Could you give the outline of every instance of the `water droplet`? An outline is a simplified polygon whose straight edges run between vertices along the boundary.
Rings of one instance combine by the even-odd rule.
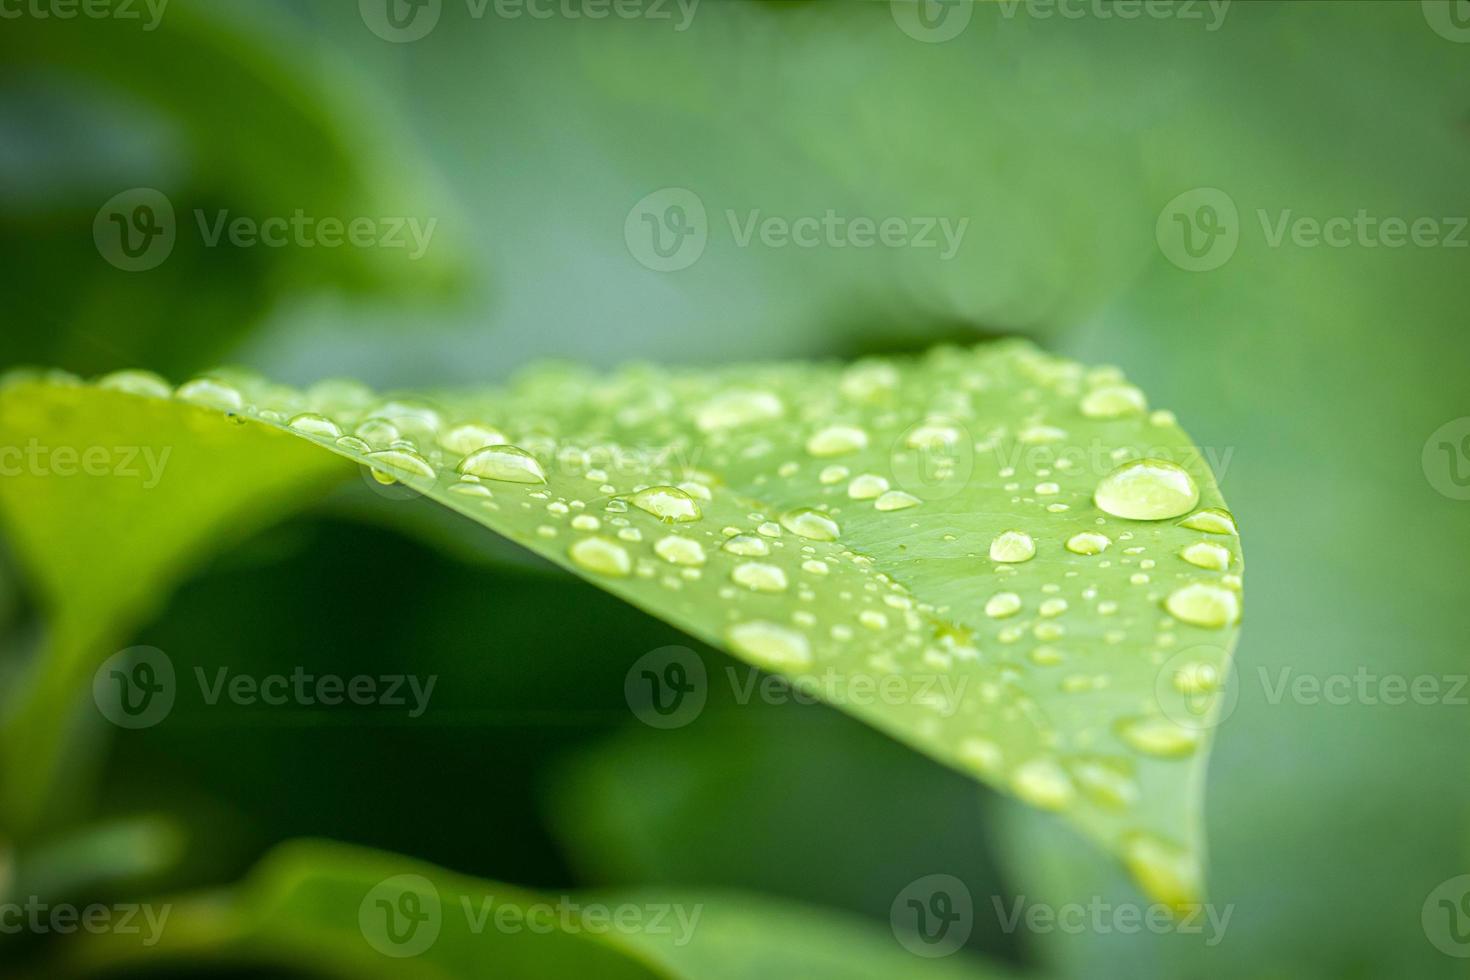
[[[977,738],[966,738],[961,742],[959,751],[962,760],[981,774],[994,775],[1001,768],[1003,761],[1003,753],[999,746],[989,739]]]
[[[807,667],[812,659],[809,642],[802,633],[771,622],[756,620],[733,625],[727,631],[727,639],[733,650],[763,667],[774,670],[792,670]]]
[[[1116,728],[1119,737],[1132,748],[1147,755],[1165,758],[1178,758],[1193,754],[1199,741],[1199,733],[1196,729],[1183,727],[1166,717],[1154,716],[1145,716],[1122,720]]]
[[[877,400],[897,386],[899,379],[898,371],[889,364],[878,362],[859,362],[846,369],[839,384],[841,392],[850,399],[869,402]]]
[[[1075,790],[1071,780],[1059,764],[1051,758],[1040,757],[1029,760],[1016,768],[1011,775],[1011,786],[1016,795],[1026,802],[1043,809],[1058,810],[1066,808],[1075,798]]]
[[[174,393],[174,397],[181,401],[229,412],[239,411],[243,405],[242,395],[235,387],[212,378],[199,378],[184,383]]]
[[[1140,789],[1124,763],[1101,759],[1085,758],[1071,761],[1070,768],[1073,778],[1087,796],[1103,806],[1118,809],[1126,808],[1137,801]]]
[[[698,541],[677,535],[668,535],[655,542],[654,551],[663,559],[673,564],[692,566],[704,565],[706,559],[706,555],[703,547]]]
[[[595,516],[588,514],[580,514],[572,519],[571,526],[575,529],[585,531],[595,531],[599,529],[601,525],[601,521]]]
[[[173,392],[171,386],[160,376],[152,372],[140,370],[123,370],[108,374],[96,382],[97,387],[107,390],[113,390],[139,396],[158,398],[169,398]]]
[[[906,443],[910,448],[921,449],[939,449],[955,444],[960,438],[961,433],[955,426],[941,422],[929,422],[914,428],[907,434]]]
[[[1032,559],[1036,553],[1035,544],[1030,535],[1022,531],[1010,530],[997,535],[990,544],[989,554],[992,561],[1004,563],[1020,563]]]
[[[1237,526],[1232,514],[1228,511],[1220,508],[1207,508],[1199,511],[1180,522],[1180,526],[1212,534],[1233,535],[1237,533]]]
[[[1017,593],[1011,592],[1000,592],[990,597],[985,606],[984,612],[992,618],[1004,618],[1014,615],[1020,611],[1023,605],[1021,597]]]
[[[849,485],[847,491],[849,498],[856,500],[864,500],[877,498],[889,489],[889,481],[881,476],[873,474],[861,474],[853,479]]]
[[[1049,496],[1058,494],[1060,490],[1059,484],[1052,482],[1043,482],[1037,484],[1034,489],[1035,493],[1042,496]]]
[[[741,556],[763,556],[769,554],[769,545],[761,538],[753,535],[743,534],[738,534],[726,540],[722,546],[723,550]]]
[[[802,566],[803,570],[811,574],[820,575],[827,575],[830,570],[827,564],[821,561],[814,559],[803,560]]]
[[[1020,431],[1017,438],[1020,443],[1031,445],[1041,445],[1054,443],[1067,437],[1067,433],[1062,429],[1048,425],[1037,424],[1028,426]]]
[[[836,540],[841,530],[838,525],[831,517],[810,508],[799,508],[783,514],[780,519],[781,525],[794,534],[807,539],[826,541]]]
[[[733,581],[754,591],[779,592],[786,590],[788,586],[787,576],[779,566],[755,562],[742,562],[732,570],[731,577]]]
[[[1191,564],[1202,568],[1219,571],[1223,571],[1228,568],[1231,560],[1231,552],[1222,545],[1202,541],[1190,545],[1181,550],[1180,557]]]
[[[874,610],[863,610],[858,617],[859,622],[867,628],[876,631],[886,629],[889,623],[888,618],[885,614],[880,611]]]
[[[683,523],[698,520],[701,516],[701,510],[692,496],[683,490],[670,486],[655,486],[636,492],[631,498],[631,502],[640,509],[666,522],[674,522]]]
[[[482,448],[469,454],[459,465],[459,472],[497,481],[524,484],[543,484],[547,482],[545,472],[538,460],[526,450],[510,445],[496,445]]]
[[[784,415],[784,405],[779,397],[772,392],[753,390],[736,390],[718,396],[700,407],[696,414],[696,423],[700,430],[707,433],[750,425],[777,419]]]
[[[315,413],[303,413],[295,416],[289,420],[288,425],[291,429],[307,434],[324,438],[337,439],[343,435],[341,428],[329,418]]]
[[[603,537],[588,537],[578,541],[569,548],[569,556],[575,564],[584,569],[599,574],[616,577],[625,577],[630,573],[632,564],[629,554],[620,544]]]
[[[466,456],[482,448],[504,445],[509,442],[508,436],[498,430],[480,423],[472,422],[457,424],[442,434],[439,441],[445,448],[461,456]]]
[[[1094,500],[1099,509],[1114,516],[1132,520],[1159,520],[1178,516],[1187,512],[1198,502],[1199,492],[1194,480],[1182,467],[1167,461],[1156,459],[1141,459],[1124,463],[1100,481],[1094,495]]]
[[[1088,393],[1081,401],[1079,408],[1082,414],[1090,418],[1109,419],[1139,414],[1146,410],[1146,398],[1141,390],[1131,385],[1122,384],[1099,387]]]
[[[1217,585],[1202,583],[1193,583],[1177,589],[1166,598],[1165,607],[1169,613],[1182,622],[1206,628],[1217,629],[1230,625],[1238,620],[1240,611],[1240,600],[1235,592]]]
[[[1058,597],[1045,599],[1039,606],[1039,612],[1041,616],[1050,618],[1060,615],[1067,610],[1068,604],[1065,599]]]
[[[898,490],[891,490],[882,494],[874,503],[875,510],[886,512],[908,509],[921,503],[919,498],[906,492]]]
[[[1181,910],[1195,905],[1200,901],[1201,892],[1197,863],[1183,847],[1151,834],[1139,832],[1128,835],[1123,846],[1124,861],[1132,875],[1146,893],[1160,901]]]
[[[812,435],[806,443],[806,449],[809,454],[816,457],[829,457],[848,454],[860,451],[867,447],[869,439],[867,432],[858,427],[843,425],[833,425],[825,428]]]
[[[435,477],[436,473],[430,464],[416,453],[405,449],[389,449],[367,453],[364,458],[369,462],[376,463],[413,476],[431,479]],[[374,470],[374,477],[383,475]]]
[[[385,419],[375,418],[370,418],[358,425],[354,430],[354,435],[366,442],[370,447],[382,449],[387,447],[400,439],[401,433],[395,425]]]
[[[847,467],[839,465],[829,465],[821,470],[818,481],[824,485],[829,485],[837,483],[846,478],[850,472]]]
[[[1081,555],[1096,555],[1107,549],[1113,542],[1105,535],[1098,532],[1079,532],[1068,539],[1065,544],[1066,549],[1073,553]]]

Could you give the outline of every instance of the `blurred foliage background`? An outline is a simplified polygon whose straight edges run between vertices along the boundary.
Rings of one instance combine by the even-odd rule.
[[[1226,937],[1005,932],[989,899],[1142,901],[1117,870],[1061,830],[824,707],[715,705],[690,728],[661,732],[638,724],[623,704],[622,675],[646,650],[687,641],[670,628],[431,509],[350,484],[202,566],[135,637],[189,664],[440,674],[433,720],[221,709],[105,739],[34,850],[16,857],[13,892],[45,879],[63,896],[155,895],[235,881],[274,843],[310,835],[390,850],[486,878],[542,888],[735,888],[848,911],[886,933],[889,904],[908,882],[936,871],[960,876],[978,900],[970,951],[1034,976],[1286,977],[1451,976],[1461,967],[1426,937],[1420,907],[1440,882],[1468,871],[1466,706],[1308,703],[1268,696],[1279,674],[1465,675],[1470,512],[1420,456],[1436,429],[1467,414],[1470,291],[1470,13],[1459,3],[1049,3],[673,2],[597,19],[573,0],[537,8],[443,0],[422,37],[386,40],[372,3],[172,0],[159,16],[45,16],[46,2],[0,22],[0,249],[8,304],[0,366],[47,365],[87,375],[141,365],[179,379],[227,360],[294,384],[344,374],[382,386],[489,382],[543,356],[589,363],[843,357],[1021,334],[1078,359],[1119,364],[1208,449],[1252,551],[1248,612],[1237,662],[1239,705],[1220,731],[1207,784],[1213,903],[1234,908]],[[969,219],[960,249],[742,246],[724,215],[823,215]],[[194,214],[262,216],[434,218],[429,249],[210,247]],[[99,253],[92,226],[106,201],[136,186],[162,191],[178,214],[174,251],[145,273],[120,270]],[[643,265],[624,224],[650,193],[689,188],[710,214],[706,250],[689,268],[663,273]],[[1171,261],[1171,202],[1195,188],[1215,188],[1234,206],[1235,251],[1201,272]],[[1279,221],[1430,217],[1455,246],[1272,239]],[[43,628],[23,583],[8,575],[0,592],[6,675],[13,678]],[[6,946],[43,962],[55,941]]]

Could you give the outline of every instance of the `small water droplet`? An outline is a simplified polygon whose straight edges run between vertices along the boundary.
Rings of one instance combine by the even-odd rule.
[[[243,398],[238,389],[224,382],[211,378],[198,378],[182,384],[173,394],[176,399],[193,404],[228,412],[238,412],[243,407]]]
[[[1144,716],[1122,720],[1116,728],[1119,737],[1127,744],[1136,750],[1148,755],[1165,758],[1179,758],[1194,753],[1199,740],[1199,733],[1196,729],[1183,727],[1166,717],[1156,716]]]
[[[415,452],[404,449],[390,449],[366,453],[364,458],[368,461],[389,467],[400,472],[419,477],[431,479],[435,477],[436,473],[430,464]],[[380,478],[384,475],[375,470],[373,475]],[[380,482],[391,482],[391,478],[387,481]]]
[[[856,500],[864,500],[877,498],[888,491],[890,485],[888,480],[877,474],[861,474],[853,479],[849,485],[847,491],[849,498]]]
[[[1199,492],[1194,480],[1185,469],[1171,462],[1147,458],[1127,462],[1115,469],[1100,481],[1094,495],[1094,500],[1099,509],[1114,516],[1132,520],[1159,520],[1178,516],[1187,512],[1198,502]]]
[[[1201,541],[1190,545],[1181,550],[1180,557],[1191,564],[1202,568],[1219,571],[1223,571],[1228,568],[1231,560],[1231,553],[1226,547],[1214,543]]]
[[[1197,863],[1183,847],[1148,833],[1139,832],[1128,835],[1124,840],[1123,857],[1130,872],[1145,892],[1160,901],[1177,909],[1184,910],[1197,904],[1201,896],[1201,891]]]
[[[1180,526],[1212,534],[1227,535],[1233,535],[1237,533],[1237,526],[1232,514],[1227,510],[1220,508],[1207,508],[1199,511],[1180,522]]]
[[[700,407],[696,414],[696,423],[700,430],[707,433],[750,425],[777,419],[784,415],[784,404],[778,396],[771,392],[755,390],[735,390],[720,395]]]
[[[332,420],[322,415],[315,413],[303,413],[295,416],[289,420],[288,425],[291,429],[310,435],[337,440],[343,435],[341,428]]]
[[[1017,593],[1011,592],[999,592],[990,597],[984,608],[985,613],[992,618],[1004,618],[1014,615],[1020,611],[1023,605],[1021,597]]]
[[[901,490],[890,490],[878,497],[874,504],[875,509],[882,512],[888,512],[902,510],[916,506],[922,502],[918,497]]]
[[[97,380],[96,384],[98,388],[123,392],[138,396],[158,398],[169,398],[173,392],[167,381],[155,373],[141,370],[121,370],[109,374]]]
[[[722,545],[722,549],[733,554],[744,556],[763,556],[769,554],[770,549],[766,541],[759,537],[747,534],[738,534],[727,539]]]
[[[1026,802],[1043,809],[1058,810],[1066,808],[1075,798],[1075,788],[1067,774],[1055,760],[1040,756],[1021,764],[1011,774],[1011,786],[1016,795]]]

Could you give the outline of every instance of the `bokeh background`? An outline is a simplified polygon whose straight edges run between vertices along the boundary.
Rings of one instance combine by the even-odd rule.
[[[969,962],[1045,978],[1461,976],[1470,947],[1470,903],[1429,929],[1429,893],[1470,869],[1470,704],[1274,696],[1284,676],[1462,677],[1468,673],[1470,538],[1470,229],[1470,2],[1438,2],[647,2],[612,8],[592,2],[175,0],[61,17],[59,0],[29,0],[0,19],[0,254],[6,310],[0,366],[47,365],[83,375],[146,366],[177,380],[226,361],[292,384],[343,374],[385,387],[492,383],[543,357],[595,364],[847,357],[1022,334],[1065,356],[1120,365],[1210,451],[1252,557],[1235,710],[1219,731],[1207,782],[1212,903],[1233,909],[1225,937],[1004,929],[992,900],[1144,902],[1109,860],[1063,830],[822,706],[713,704],[696,725],[664,732],[639,723],[623,700],[623,674],[646,651],[692,640],[421,502],[350,483],[199,566],[132,640],[172,651],[189,665],[439,674],[434,711],[417,723],[372,712],[184,711],[159,728],[99,738],[42,838],[14,859],[14,893],[39,880],[74,901],[227,886],[278,841],[320,836],[418,857],[469,874],[553,890],[647,886],[736,888],[850,912],[886,935],[891,902],[909,883],[935,872],[959,876],[977,899]],[[744,238],[747,221],[827,215],[934,225],[936,246]],[[209,241],[219,216],[256,218],[374,219],[367,247]],[[6,674],[12,678],[45,629],[23,580],[7,573],[0,591]],[[173,212],[171,240],[122,256],[108,216],[162,199]],[[47,963],[57,938],[3,936],[0,962]],[[414,223],[430,232],[421,250],[383,241]],[[951,251],[937,228],[965,229]]]

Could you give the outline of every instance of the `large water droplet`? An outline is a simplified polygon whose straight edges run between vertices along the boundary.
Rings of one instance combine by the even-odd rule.
[[[1075,797],[1074,785],[1064,769],[1054,759],[1039,757],[1021,764],[1012,773],[1010,783],[1016,795],[1026,802],[1043,809],[1060,810],[1068,806]]]
[[[99,379],[96,384],[99,388],[118,391],[140,396],[158,398],[168,398],[173,393],[170,385],[160,376],[152,372],[139,370],[122,370],[107,375]]]
[[[727,639],[734,650],[763,667],[774,670],[787,670],[800,669],[809,665],[812,659],[809,642],[802,633],[771,622],[756,620],[733,625],[727,630]]]
[[[1133,385],[1105,385],[1090,391],[1081,401],[1079,408],[1083,415],[1091,418],[1108,419],[1140,414],[1146,410],[1146,399],[1142,391]]]
[[[390,449],[368,453],[363,459],[413,476],[433,479],[436,474],[431,465],[418,454],[406,449]],[[375,471],[374,476],[380,475]]]
[[[847,491],[849,498],[856,500],[864,500],[877,498],[889,489],[889,481],[880,475],[872,474],[861,474],[853,479],[849,485]]]
[[[547,482],[545,472],[538,460],[526,450],[510,445],[496,445],[483,448],[469,454],[459,465],[460,473],[503,482],[526,484],[543,484]]]
[[[343,433],[340,427],[330,419],[317,413],[301,413],[290,419],[287,425],[292,429],[306,434],[335,440],[341,437]]]
[[[857,452],[866,448],[869,440],[868,434],[861,428],[844,425],[834,425],[825,428],[812,435],[806,443],[806,450],[810,455],[818,457],[829,457]]]
[[[1098,508],[1114,516],[1132,520],[1161,520],[1185,514],[1198,502],[1199,492],[1194,480],[1186,470],[1174,463],[1157,459],[1138,459],[1121,465],[1100,481],[1093,497]]]
[[[991,542],[989,552],[991,560],[1003,563],[1018,563],[1027,561],[1033,558],[1036,552],[1034,540],[1025,531],[1009,530],[997,535]]]
[[[229,412],[239,411],[243,405],[242,395],[236,388],[224,382],[211,378],[199,378],[184,383],[173,393],[176,399],[193,404]]]
[[[1191,564],[1207,569],[1221,571],[1228,569],[1231,561],[1231,553],[1226,547],[1214,543],[1201,541],[1187,546],[1180,553],[1180,557]]]
[[[888,512],[907,509],[922,503],[918,497],[901,490],[890,490],[878,497],[874,504],[875,509],[882,512]]]
[[[498,430],[480,423],[471,422],[455,425],[442,434],[439,441],[445,448],[461,456],[467,456],[479,449],[507,444],[509,440],[505,434]]]
[[[1192,625],[1214,629],[1223,628],[1237,621],[1240,611],[1239,598],[1235,592],[1220,586],[1203,583],[1193,583],[1177,589],[1166,598],[1165,607],[1170,614],[1181,621]]]
[[[578,541],[569,548],[569,556],[575,564],[582,568],[595,573],[615,577],[625,577],[631,572],[631,560],[627,551],[620,545],[606,538],[600,537],[588,537]]]
[[[841,532],[838,524],[829,516],[810,508],[800,508],[784,513],[780,519],[780,525],[792,533],[804,538],[823,541],[835,540]]]
[[[1184,910],[1199,902],[1201,894],[1197,863],[1183,847],[1148,833],[1139,832],[1128,835],[1124,842],[1123,851],[1124,860],[1132,875],[1147,894],[1177,909]]]
[[[753,535],[739,534],[727,539],[722,546],[723,550],[741,556],[763,556],[769,554],[769,545],[761,538]]]
[[[696,540],[676,535],[668,535],[655,542],[654,551],[664,560],[674,564],[696,566],[704,564],[707,558],[703,546]]]
[[[742,562],[732,570],[731,577],[733,581],[754,591],[779,592],[786,590],[788,583],[786,574],[780,567],[770,564],[754,562]]]
[[[695,499],[686,491],[670,486],[656,486],[641,490],[632,495],[631,502],[640,509],[666,522],[689,522],[697,520],[701,517],[701,511]]]
[[[1022,609],[1022,598],[1015,592],[1000,592],[990,597],[985,606],[984,613],[993,618],[1004,618],[1014,615]]]
[[[1105,535],[1098,532],[1083,531],[1074,535],[1066,541],[1065,546],[1068,551],[1076,554],[1089,556],[1098,554],[1105,550],[1113,542]]]
[[[696,413],[696,423],[700,430],[708,433],[779,419],[784,413],[784,405],[779,397],[771,392],[755,390],[736,390],[718,396],[700,407]]]
[[[1193,754],[1200,738],[1198,730],[1181,726],[1167,717],[1155,716],[1144,716],[1122,720],[1115,729],[1122,740],[1136,750],[1148,755],[1166,758],[1176,758]]]

